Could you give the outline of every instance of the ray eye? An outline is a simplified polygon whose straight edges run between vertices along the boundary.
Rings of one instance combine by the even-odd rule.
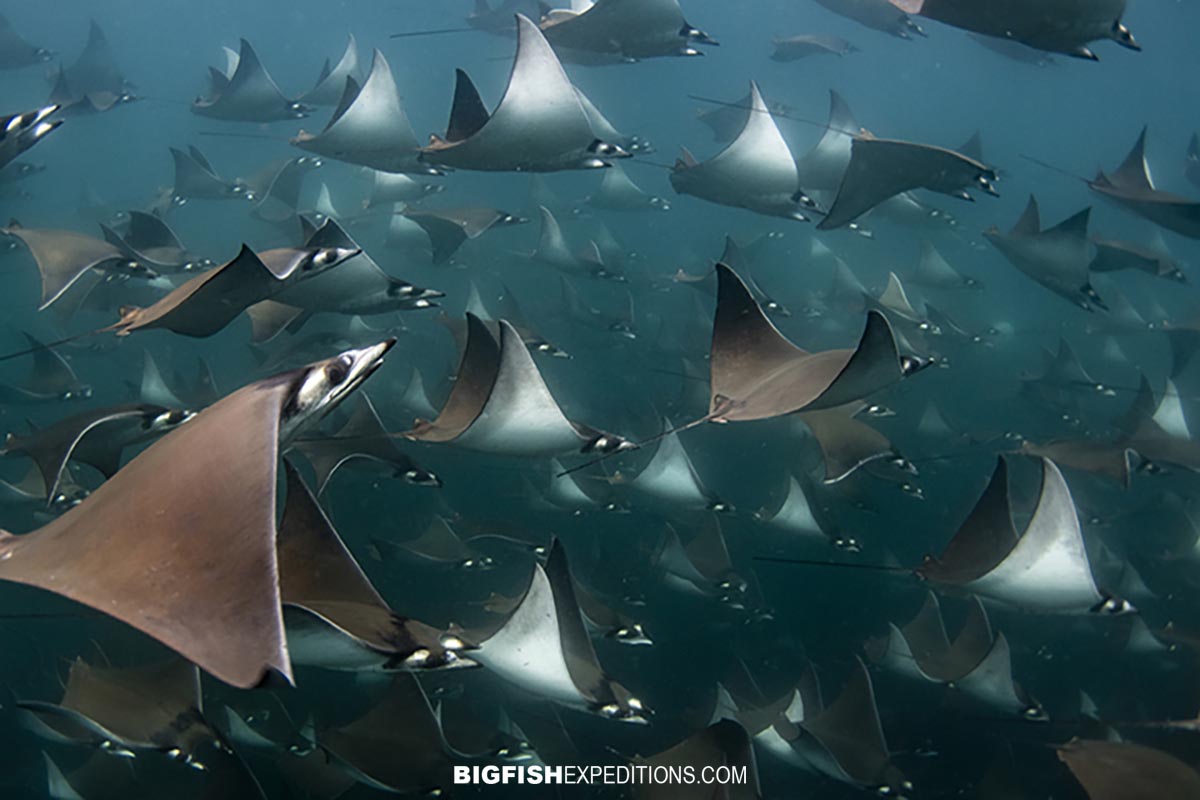
[[[327,378],[332,385],[339,385],[343,383],[349,375],[352,364],[352,359],[348,356],[342,356],[336,361],[326,367],[326,374]]]

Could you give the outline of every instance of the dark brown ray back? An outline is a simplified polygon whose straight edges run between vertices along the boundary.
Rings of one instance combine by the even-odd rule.
[[[411,675],[397,674],[388,690],[365,715],[348,725],[318,735],[318,741],[340,760],[374,780],[398,792],[413,792],[448,785],[450,764],[442,750],[440,730],[427,700],[416,679]]]
[[[286,460],[287,500],[278,528],[277,546],[279,570],[279,582],[282,602],[305,606],[312,602],[357,603],[386,609],[387,605],[357,564],[295,468]]]
[[[123,310],[122,319],[112,328],[121,336],[143,329],[164,328],[183,335],[200,338],[210,336],[218,332],[251,305],[268,297],[279,281],[247,245],[243,245],[241,252],[234,260],[189,280],[149,307]]]
[[[820,447],[824,462],[826,482],[835,482],[844,478],[859,467],[871,461],[895,455],[896,451],[886,436],[850,415],[854,408],[844,409],[832,408],[823,410],[802,412],[799,416],[809,428]]]
[[[922,578],[941,584],[962,585],[982,576],[992,569],[1012,550],[1018,539],[1011,517],[1008,498],[1008,479],[1006,461],[1000,458],[987,487],[969,515],[938,559],[928,555],[915,573]]]
[[[711,349],[711,364],[712,412],[721,398],[742,398],[748,377],[771,373],[782,369],[810,353],[790,343],[761,310],[748,288],[732,269],[719,262],[715,267],[718,278],[718,301],[714,319]]]
[[[191,754],[199,745],[214,740],[217,736],[202,719],[199,674],[194,665],[182,659],[173,658],[165,662],[117,668],[92,666],[78,658],[72,663],[64,696],[61,705],[95,721],[124,740],[132,742],[152,743],[163,748],[178,747]]]
[[[865,330],[857,348],[810,353],[790,343],[768,319],[739,277],[725,265],[718,264],[719,291],[711,345],[710,414],[715,418],[731,421],[764,419],[808,408],[827,408],[849,403],[900,379],[902,375],[894,337],[884,316],[869,311]]]
[[[294,467],[285,461],[287,480],[287,499],[278,530],[277,546],[281,602],[316,614],[377,649],[406,657],[421,647],[444,655],[438,632],[419,622],[396,615],[378,593],[345,545]]]
[[[45,308],[62,293],[84,273],[91,268],[123,259],[119,250],[101,239],[71,231],[42,229],[27,229],[11,222],[7,228],[0,228],[0,233],[13,236],[21,240],[29,250],[36,263],[41,276],[42,285],[41,308]]]
[[[466,316],[468,325],[467,343],[460,361],[456,380],[446,403],[434,421],[418,420],[406,436],[417,441],[444,442],[453,440],[469,428],[482,411],[490,396],[500,369],[500,348],[496,339],[478,317],[468,312]]]
[[[981,601],[973,597],[967,615],[960,630],[953,643],[944,653],[941,658],[922,663],[922,668],[931,676],[947,682],[959,680],[977,667],[987,656],[993,645],[993,636],[991,626]]]
[[[882,784],[890,765],[888,750],[879,718],[872,685],[866,668],[856,656],[849,681],[842,690],[841,694],[820,713],[806,719],[800,726],[820,742],[830,753],[844,772],[857,782],[868,785]]]
[[[169,646],[216,677],[238,687],[257,686],[272,669],[291,679],[282,626],[275,548],[275,492],[280,416],[293,389],[290,374],[255,383],[235,392],[145,450],[84,501],[38,531],[20,536],[0,535],[0,578],[46,589],[109,614]]]
[[[563,653],[571,677],[581,693],[593,700],[603,703],[609,702],[612,696],[610,683],[600,666],[591,640],[583,621],[568,563],[565,549],[557,539],[552,542],[544,569],[552,591]]]
[[[1085,789],[1090,800],[1165,800],[1169,798],[1200,798],[1200,776],[1188,764],[1165,752],[1141,745],[1127,742],[1087,741],[1075,739],[1059,748],[1058,755]]]

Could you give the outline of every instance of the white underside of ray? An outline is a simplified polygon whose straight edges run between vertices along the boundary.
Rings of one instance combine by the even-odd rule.
[[[800,691],[793,689],[793,693],[791,701],[783,713],[784,718],[791,722],[798,723],[805,719],[808,711],[805,706],[804,699]],[[812,709],[816,712],[820,709]]]
[[[314,210],[320,215],[327,218],[338,219],[343,215],[334,207],[331,194],[327,184],[323,182],[319,185],[318,194],[314,206]]]
[[[518,46],[512,72],[504,96],[486,123],[470,137],[446,152],[448,160],[468,166],[476,164],[489,169],[523,169],[538,166],[570,166],[572,161],[580,161],[594,138],[590,122],[573,86],[557,57],[536,25],[522,15],[518,15]]]
[[[1165,653],[1170,649],[1155,636],[1140,615],[1133,615],[1130,632],[1125,647],[1125,652],[1136,655],[1151,655]]]
[[[779,760],[792,766],[803,767],[807,766],[803,759],[796,751],[791,743],[782,738],[771,724],[760,731],[750,731],[754,746],[761,749]],[[717,683],[716,703],[708,724],[713,725],[723,720],[739,722],[740,710],[729,693],[722,684]],[[798,692],[794,692],[794,696],[783,716],[790,721],[797,722],[803,720],[803,702]]]
[[[708,722],[709,727],[723,720],[737,721],[740,710],[730,694],[723,684],[718,683],[716,687],[716,696],[713,711]]]
[[[387,662],[388,656],[368,646],[352,634],[316,612],[290,604],[284,604],[283,611],[289,658],[293,664],[342,671],[379,670]]]
[[[1121,347],[1119,342],[1115,336],[1109,336],[1105,339],[1101,355],[1105,360],[1113,363],[1122,364],[1128,363],[1128,356]]]
[[[225,58],[225,68],[223,71],[227,78],[232,78],[236,71],[240,61],[240,56],[238,52],[227,46],[222,47]]]
[[[465,313],[471,313],[483,321],[495,321],[495,316],[485,305],[479,292],[477,282],[471,281],[469,285],[468,296],[465,306]]]
[[[1147,186],[1153,191],[1157,191],[1157,186],[1152,173],[1149,163],[1143,154],[1141,161],[1141,164]]]
[[[756,83],[751,82],[751,109],[742,131],[724,150],[684,174],[690,173],[689,186],[701,182],[707,187],[703,194],[722,198],[722,202],[739,201],[764,201],[782,206],[792,204],[791,198],[800,187],[795,160],[766,105]]]
[[[357,75],[359,68],[359,59],[356,38],[351,34],[348,40],[347,46],[338,62],[329,72],[304,98],[308,102],[315,103],[336,104],[342,93],[346,83],[346,78]]]
[[[504,680],[542,698],[575,708],[587,708],[589,700],[580,692],[571,675],[563,647],[556,606],[549,580],[541,566],[536,564],[528,593],[502,627],[470,654],[472,658]]]
[[[371,203],[415,201],[426,194],[424,185],[406,174],[385,172],[381,170],[372,169],[373,183],[371,193]]]
[[[661,439],[653,458],[629,483],[630,489],[680,507],[707,507],[708,499],[695,471],[694,467],[677,434],[672,434]]]
[[[1056,613],[1084,613],[1102,602],[1089,563],[1076,510],[1068,487],[1058,467],[1048,459],[1043,459],[1044,473],[1041,497],[1024,534],[1009,554],[989,572],[965,585],[967,590],[986,597],[1033,611]]]
[[[247,48],[246,52],[251,58],[244,58],[240,52],[236,67],[225,89],[209,106],[220,115],[230,117],[244,116],[249,119],[255,118],[261,109],[288,103],[286,99],[275,82],[267,72],[252,49]]]
[[[168,408],[184,408],[185,404],[167,386],[159,368],[149,351],[145,350],[143,372],[139,395],[142,402],[161,405]]]
[[[783,763],[800,768],[810,768],[806,761],[793,744],[781,736],[772,724],[761,731],[753,734],[753,742],[755,746]],[[791,701],[781,716],[790,723],[799,724],[805,719],[806,711],[801,693],[794,689]]]
[[[989,652],[977,666],[964,676],[954,682],[955,689],[980,705],[1005,713],[1021,714],[1027,708],[1017,694],[1013,681],[1010,648],[1004,635],[1000,632],[996,637]]]
[[[577,97],[589,123],[593,136],[603,142],[620,145],[627,138],[619,132],[579,87],[574,87]]]
[[[400,406],[420,417],[431,419],[437,417],[437,411],[428,395],[421,372],[414,368],[412,375],[400,399]]]
[[[1168,380],[1164,394],[1153,416],[1153,421],[1168,435],[1174,438],[1185,439],[1191,439],[1192,437],[1182,405],[1180,396],[1177,388],[1173,381]]]
[[[865,213],[868,218],[872,215],[879,215],[901,224],[917,227],[921,226],[929,219],[931,211],[930,207],[921,202],[912,192],[901,192],[882,201],[876,206]]]
[[[304,148],[341,160],[385,171],[397,172],[417,168],[417,152],[419,145],[409,120],[402,106],[399,91],[386,58],[376,49],[371,70],[357,96],[343,114],[318,135],[302,144]]]
[[[770,525],[785,531],[824,541],[825,534],[813,513],[808,497],[800,483],[790,475],[786,498],[776,514],[769,521]]]
[[[85,800],[82,796],[72,787],[58,766],[47,753],[42,753],[46,772],[47,795],[50,800]]]
[[[950,265],[936,248],[927,244],[915,274],[918,281],[937,286],[948,286],[952,287],[962,283],[962,278]]]
[[[541,229],[538,246],[533,256],[535,260],[565,271],[579,271],[583,266],[582,261],[570,250],[560,225],[550,210],[544,206],[539,206]]]
[[[889,272],[887,287],[878,299],[880,305],[902,317],[911,321],[916,321],[920,319],[920,315],[912,305],[902,284],[894,272]]]
[[[480,415],[454,442],[463,447],[479,451],[510,455],[535,456],[555,455],[577,449],[582,445],[581,437],[564,415],[546,385],[537,367],[517,332],[505,321],[500,321],[500,367],[490,395]]]
[[[589,201],[594,205],[611,208],[627,208],[632,209],[643,208],[649,205],[652,197],[635,184],[622,167],[615,163],[604,171],[600,186],[596,193]]]

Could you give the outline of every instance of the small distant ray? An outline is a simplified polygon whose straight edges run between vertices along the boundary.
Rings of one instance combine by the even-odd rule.
[[[308,107],[299,102],[290,100],[283,95],[278,86],[264,68],[253,48],[247,40],[241,39],[236,69],[223,86],[214,80],[210,96],[197,99],[191,107],[194,114],[229,121],[254,122],[267,122],[303,118],[309,114]]]
[[[860,51],[859,49],[848,41],[837,36],[814,34],[786,37],[777,37],[772,40],[774,51],[770,57],[773,61],[790,62],[818,55],[831,55],[841,57]]]
[[[1011,264],[1028,277],[1057,295],[1088,311],[1098,308],[1106,311],[1107,306],[1091,285],[1089,271],[1093,249],[1087,234],[1091,208],[1086,208],[1051,228],[1042,228],[1037,200],[1032,194],[1027,207],[1013,228],[1006,235],[994,226],[985,231],[985,238],[1002,253]]]
[[[25,40],[4,15],[0,15],[0,70],[17,70],[47,62],[54,58],[55,54],[46,48],[37,47]]]

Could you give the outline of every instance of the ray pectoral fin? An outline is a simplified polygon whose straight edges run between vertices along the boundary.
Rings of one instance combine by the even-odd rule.
[[[490,116],[483,104],[475,85],[465,71],[457,68],[455,90],[450,117],[444,139],[439,141],[455,143],[466,139],[478,132],[487,122]]]
[[[110,614],[164,642],[225,681],[238,686],[254,686],[272,669],[290,679],[290,667],[283,646],[278,587],[274,579],[274,506],[275,444],[278,433],[279,394],[251,389],[231,396],[145,451],[85,501],[42,529],[20,537],[3,537],[0,577],[52,591]]]
[[[291,682],[291,667],[284,639],[276,541],[276,479],[281,431],[291,433],[341,400],[378,367],[394,339],[251,384],[222,399],[147,448],[86,499],[50,523],[29,534],[0,536],[0,579],[41,588],[102,611],[160,641],[216,677],[239,688],[254,687],[275,672]]]
[[[906,372],[896,346],[895,337],[886,317],[876,311],[870,311],[864,331],[858,345],[834,380],[809,407],[814,408],[831,408],[861,399],[903,378]]]

